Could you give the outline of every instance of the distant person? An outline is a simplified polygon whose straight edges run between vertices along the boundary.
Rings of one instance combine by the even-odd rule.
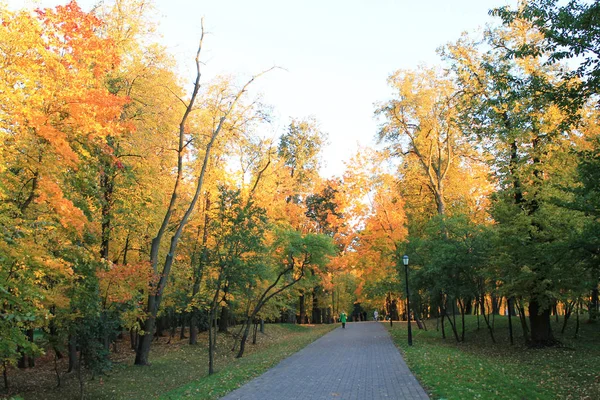
[[[378,317],[379,315],[377,310],[375,310],[374,313],[374,321],[378,321]]]
[[[347,319],[347,314],[343,311],[340,316],[340,320],[342,324],[342,328],[346,329],[345,328],[345,327]]]

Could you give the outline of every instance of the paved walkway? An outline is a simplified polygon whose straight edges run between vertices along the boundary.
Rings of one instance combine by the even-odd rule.
[[[426,393],[407,367],[398,350],[394,345],[386,329],[380,323],[372,322],[346,323],[346,329],[338,328],[325,335],[297,353],[284,360],[276,366],[223,398],[223,400],[261,400],[292,399],[305,400],[328,399],[359,400],[398,399],[415,400],[428,398]]]

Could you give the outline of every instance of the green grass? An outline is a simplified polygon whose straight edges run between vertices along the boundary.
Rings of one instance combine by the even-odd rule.
[[[543,349],[533,349],[525,346],[521,337],[521,331],[518,319],[513,319],[515,345],[511,346],[508,339],[507,317],[496,316],[494,329],[497,343],[493,344],[483,319],[478,331],[476,316],[467,316],[465,343],[456,343],[449,324],[445,324],[447,339],[442,339],[441,331],[436,331],[436,320],[427,322],[428,331],[418,330],[413,321],[413,347],[408,347],[406,323],[395,323],[390,332],[395,342],[403,353],[406,362],[433,399],[600,399],[600,325],[582,323],[578,340],[573,338],[574,321],[570,321],[570,329],[561,336],[559,323],[554,328],[555,336],[562,342],[563,346]]]
[[[109,374],[86,382],[86,398],[102,400],[139,399],[214,399],[220,397],[262,373],[283,359],[296,352],[329,331],[337,327],[337,325],[302,326],[290,324],[266,324],[264,334],[257,334],[257,345],[252,345],[249,338],[244,357],[240,359],[235,358],[236,352],[230,351],[234,341],[230,335],[218,334],[218,348],[215,361],[215,375],[208,376],[208,358],[206,334],[199,336],[199,345],[190,347],[185,340],[169,344],[162,342],[153,345],[150,358],[151,366],[141,367],[132,365],[133,354],[126,350],[120,357],[122,361],[116,364]],[[52,373],[48,367],[48,375],[44,378],[40,369],[27,371],[13,371],[13,386],[21,388],[17,393],[27,400],[42,398],[49,400],[64,400],[78,398],[78,383],[75,375],[68,376],[64,381],[62,388],[55,388]]]

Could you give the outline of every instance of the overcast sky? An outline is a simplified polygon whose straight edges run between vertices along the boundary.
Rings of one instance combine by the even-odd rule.
[[[263,94],[264,101],[274,107],[275,121],[272,129],[273,134],[282,132],[291,117],[300,118],[313,115],[320,123],[321,129],[328,133],[330,144],[324,152],[324,176],[339,175],[343,172],[343,163],[356,151],[357,145],[373,145],[378,126],[374,116],[375,103],[384,101],[391,95],[385,79],[397,69],[412,69],[421,64],[439,64],[436,48],[458,38],[463,31],[475,32],[487,23],[498,22],[488,15],[489,8],[516,4],[516,0],[356,0],[155,0],[158,28],[163,40],[180,64],[181,70],[193,77],[192,67],[200,32],[200,18],[204,16],[206,29],[211,33],[205,40],[205,72],[208,77],[224,73],[237,75],[244,80],[253,74],[275,65],[287,69],[271,72],[254,87]],[[11,8],[40,6],[49,7],[67,3],[67,0],[7,0]],[[99,0],[79,0],[79,4],[86,12]]]

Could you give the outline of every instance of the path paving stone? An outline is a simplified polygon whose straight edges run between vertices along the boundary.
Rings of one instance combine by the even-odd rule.
[[[384,326],[377,322],[346,323],[346,329],[338,328],[325,335],[297,353],[282,361],[278,365],[226,396],[221,400],[267,400],[286,399],[310,400],[325,399],[358,400],[375,400],[384,399],[411,400],[430,399],[408,368]]]

